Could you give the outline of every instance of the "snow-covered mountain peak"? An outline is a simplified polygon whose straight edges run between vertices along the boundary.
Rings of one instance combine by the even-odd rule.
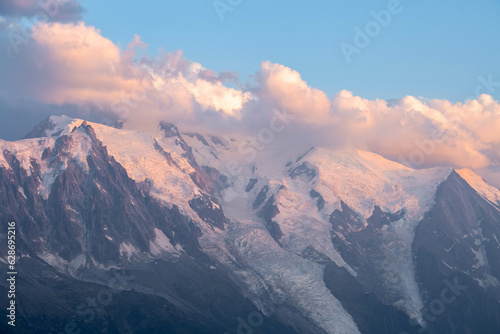
[[[49,118],[54,125],[54,132],[51,132],[47,133],[47,136],[50,136],[57,135],[55,136],[64,135],[73,131],[74,129],[79,127],[85,121],[81,119],[74,119],[64,115],[62,116],[52,116]],[[58,132],[61,131],[62,129],[62,132]]]
[[[45,149],[54,145],[56,139],[50,138],[44,138],[40,139],[26,139],[13,142],[0,139],[0,166],[10,169],[10,163],[6,160],[5,153],[9,152],[15,156],[19,162],[22,168],[26,170],[28,174],[30,174],[31,166],[31,159],[34,157],[41,157]]]
[[[303,160],[317,168],[319,174],[314,189],[320,193],[327,202],[336,204],[339,209],[341,200],[366,218],[372,215],[374,206],[378,204],[384,211],[395,212],[405,207],[409,213],[417,214],[428,208],[431,203],[438,184],[445,180],[451,172],[451,168],[435,168],[420,170],[415,170],[384,158],[376,154],[362,150],[348,149],[334,150],[326,148],[318,148],[309,152]],[[297,163],[305,163],[301,161]]]
[[[25,137],[26,138],[56,137],[70,133],[75,128],[80,126],[85,120],[80,119],[76,119],[69,117],[65,115],[57,116],[54,115],[47,118],[35,126]]]
[[[489,184],[480,176],[474,173],[472,170],[466,168],[455,171],[480,195],[485,199],[497,206],[500,206],[500,190],[494,187]]]
[[[490,203],[499,207],[500,192],[469,170],[454,171],[450,168],[412,169],[373,153],[352,148],[315,147],[275,141],[265,145],[250,137],[220,137],[204,133],[184,132],[171,123],[163,123],[148,133],[103,125],[63,116],[52,116],[36,126],[26,139],[14,142],[0,141],[0,202],[25,220],[23,233],[30,233],[29,243],[39,244],[38,256],[57,269],[74,274],[84,266],[101,270],[134,262],[176,258],[182,264],[184,253],[194,251],[208,255],[215,263],[207,271],[228,270],[251,301],[266,316],[278,311],[288,319],[302,317],[325,333],[383,332],[365,330],[365,313],[372,319],[383,306],[423,323],[426,293],[436,288],[421,279],[436,281],[435,273],[440,270],[474,274],[481,284],[488,278],[492,283],[483,286],[498,286],[492,275],[499,272],[493,259],[500,253],[498,239],[500,214]],[[38,227],[47,232],[42,241]]]
[[[139,184],[142,184],[150,195],[169,207],[177,206],[183,214],[210,231],[211,227],[204,223],[189,201],[200,196],[209,201],[208,197],[196,182],[196,162],[185,152],[190,150],[187,145],[165,135],[160,127],[155,133],[149,134],[138,131],[122,129],[78,119],[74,119],[67,116],[52,116],[38,124],[26,137],[30,138],[14,142],[0,141],[0,150],[12,152],[21,163],[21,167],[29,172],[33,160],[42,168],[41,182],[39,191],[45,199],[49,196],[53,182],[66,168],[66,159],[72,160],[88,171],[87,158],[90,154],[91,136],[101,142],[108,152],[127,172],[129,177]],[[65,143],[67,152],[63,160],[63,164],[53,164],[42,156],[54,151],[58,141]],[[10,167],[4,155],[0,153],[0,166]],[[172,124],[171,129],[178,129]],[[89,133],[90,127],[93,131]]]

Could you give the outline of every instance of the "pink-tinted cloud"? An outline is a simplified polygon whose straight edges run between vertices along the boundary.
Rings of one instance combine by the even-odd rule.
[[[183,119],[193,119],[195,113],[210,111],[227,115],[235,115],[250,97],[250,93],[241,91],[224,85],[225,77],[232,77],[226,73],[214,74],[210,78],[206,78],[208,71],[199,64],[185,59],[181,52],[163,53],[157,58],[153,59],[146,56],[138,57],[138,51],[147,49],[147,45],[136,35],[126,50],[121,50],[112,42],[101,35],[99,30],[80,22],[67,24],[57,23],[40,23],[32,27],[32,39],[26,42],[15,57],[10,57],[6,52],[0,55],[2,62],[10,64],[7,72],[0,82],[0,88],[11,99],[20,99],[27,98],[51,104],[65,104],[90,105],[118,118],[124,118],[141,123],[162,120],[169,117],[173,120]]]
[[[139,85],[141,78],[136,76],[125,76],[122,67],[119,48],[107,39],[102,37],[99,31],[92,27],[88,27],[81,23],[76,24],[46,23],[34,26],[32,30],[33,39],[27,42],[20,53],[13,58],[4,57],[3,61],[8,62],[10,68],[5,79],[0,83],[0,87],[14,97],[21,98],[25,96],[48,103],[62,104],[89,101],[99,105]]]
[[[2,0],[0,3],[0,15],[11,17],[29,17],[36,16],[40,19],[42,18],[47,21],[55,21],[60,22],[77,21],[82,19],[82,14],[84,11],[83,7],[79,4],[77,0]]]
[[[226,82],[226,81],[231,83],[236,84],[239,82],[239,74],[233,71],[226,71],[218,73],[210,69],[206,69],[204,70],[203,70],[198,73],[198,77],[203,80],[214,83],[218,82],[222,83]]]
[[[259,100],[267,103],[267,108],[272,107],[282,108],[297,116],[296,120],[300,123],[301,141],[309,141],[315,145],[346,145],[368,150],[418,168],[451,164],[459,167],[484,168],[500,162],[500,104],[488,95],[481,95],[475,100],[454,104],[445,100],[428,100],[409,96],[390,102],[378,99],[370,100],[356,96],[348,91],[341,91],[329,100],[324,93],[309,86],[302,80],[297,72],[281,65],[264,62],[258,75],[258,86],[256,90]]]
[[[322,118],[328,117],[330,112],[331,102],[325,93],[319,90],[309,87],[305,81],[303,81],[299,73],[285,66],[278,64],[274,64],[268,61],[261,64],[261,68],[257,76],[257,93],[261,99],[272,101],[277,108],[285,109],[301,117],[304,122],[310,123],[314,123],[318,121]]]
[[[475,168],[491,173],[500,162],[500,104],[487,94],[463,103],[454,103],[444,100],[431,100],[409,96],[390,101],[365,99],[343,90],[331,97],[307,84],[296,71],[285,66],[265,61],[254,77],[254,82],[241,89],[236,74],[229,72],[217,73],[185,58],[181,51],[171,52],[162,51],[154,58],[147,56],[147,45],[136,35],[126,49],[121,49],[94,28],[83,23],[39,23],[33,27],[33,38],[24,45],[15,57],[10,57],[3,47],[0,52],[0,64],[8,64],[0,81],[0,97],[9,100],[10,106],[22,101],[61,106],[70,105],[87,112],[99,113],[106,117],[125,120],[127,126],[143,130],[156,128],[159,121],[165,120],[214,132],[254,134],[267,125],[277,109],[292,115],[288,130],[280,134],[284,141],[323,146],[346,145],[368,150],[419,168],[440,165]]]

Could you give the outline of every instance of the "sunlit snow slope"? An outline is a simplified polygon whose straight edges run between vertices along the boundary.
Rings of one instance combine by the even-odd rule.
[[[252,147],[252,143],[242,138],[229,138],[197,133],[183,133],[170,123],[161,123],[155,132],[147,133],[115,128],[62,116],[53,116],[30,135],[38,137],[14,142],[0,141],[0,149],[16,156],[22,168],[30,174],[33,159],[40,163],[41,173],[38,191],[47,200],[52,186],[68,162],[51,166],[43,156],[47,150],[53,150],[57,139],[67,135],[72,138],[68,159],[76,162],[88,173],[92,172],[86,158],[92,151],[90,141],[81,127],[90,126],[108,153],[145,192],[167,208],[176,208],[200,228],[200,244],[205,252],[229,270],[255,305],[266,315],[277,313],[283,319],[295,312],[327,333],[360,333],[355,317],[342,304],[325,282],[325,267],[328,262],[342,268],[368,292],[375,294],[382,304],[394,306],[422,324],[426,322],[421,312],[425,305],[418,282],[412,247],[417,227],[433,206],[438,189],[453,173],[452,168],[411,169],[372,153],[349,148],[337,149],[322,147],[270,145],[261,150]],[[498,208],[500,204],[500,192],[469,170],[461,170],[457,173],[483,198]],[[178,253],[184,250],[159,229],[155,229],[149,248],[150,255],[157,257],[164,253]],[[53,260],[60,255],[44,253],[60,269],[70,265],[75,272],[79,264]],[[141,252],[132,244],[122,243],[119,249],[129,257]],[[0,155],[0,167],[9,168],[5,155]]]

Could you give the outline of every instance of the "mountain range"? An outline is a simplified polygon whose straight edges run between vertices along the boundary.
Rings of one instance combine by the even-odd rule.
[[[373,153],[352,148],[311,147],[307,145],[283,144],[256,145],[251,139],[182,131],[173,124],[162,122],[150,133],[124,129],[121,123],[109,126],[63,116],[52,116],[36,126],[22,141],[0,141],[0,238],[7,240],[7,222],[16,222],[17,268],[17,318],[15,330],[2,321],[1,333],[397,333],[500,333],[500,192],[469,169],[456,170],[450,167],[413,169]],[[7,247],[0,247],[0,269],[8,273]],[[0,281],[1,305],[7,305],[8,281]],[[8,312],[2,307],[3,319]]]

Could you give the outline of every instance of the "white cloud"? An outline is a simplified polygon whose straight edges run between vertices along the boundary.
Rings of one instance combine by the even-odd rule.
[[[143,129],[156,127],[159,121],[166,120],[182,125],[203,128],[213,132],[257,133],[273,117],[275,110],[283,110],[295,116],[289,128],[295,132],[285,139],[292,141],[299,141],[321,146],[348,145],[372,151],[420,167],[449,164],[489,171],[500,164],[500,104],[487,94],[463,103],[454,103],[444,100],[431,100],[409,96],[390,101],[365,99],[345,90],[329,98],[324,92],[309,86],[296,71],[285,66],[265,61],[254,77],[254,83],[239,89],[237,74],[230,72],[217,73],[183,57],[182,52],[161,52],[158,57],[139,56],[141,48],[147,55],[147,45],[136,35],[126,49],[121,49],[94,28],[83,23],[41,23],[33,26],[33,36],[14,58],[2,48],[0,52],[0,63],[7,64],[5,73],[0,80],[0,94],[12,104],[25,100],[57,106],[70,105],[127,120],[128,126]]]

